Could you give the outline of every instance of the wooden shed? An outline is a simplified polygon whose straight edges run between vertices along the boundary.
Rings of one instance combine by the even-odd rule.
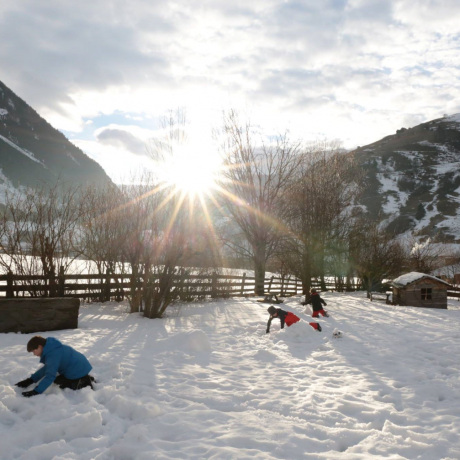
[[[391,283],[393,290],[393,303],[397,305],[431,308],[447,309],[447,290],[450,286],[450,284],[440,279],[430,275],[418,272],[411,272],[394,279]]]

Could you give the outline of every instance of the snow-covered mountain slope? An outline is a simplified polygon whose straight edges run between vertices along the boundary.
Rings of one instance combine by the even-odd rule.
[[[428,122],[409,129],[402,128],[394,135],[388,136],[377,142],[357,149],[356,154],[358,160],[366,170],[368,182],[366,191],[361,202],[368,210],[372,218],[385,219],[390,229],[399,234],[408,231],[418,231],[422,234],[433,235],[439,234],[453,241],[460,241],[460,113]]]
[[[109,181],[110,179],[100,165],[67,140],[65,136],[49,124],[41,117],[26,103],[0,81],[0,168],[3,174],[15,188],[20,185],[29,186],[44,182],[55,183],[58,177],[61,181],[80,184]],[[4,182],[0,176],[0,185]]]

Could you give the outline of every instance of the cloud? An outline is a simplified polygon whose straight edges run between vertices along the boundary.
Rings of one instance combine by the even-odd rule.
[[[110,145],[117,147],[121,147],[132,153],[137,155],[141,155],[145,153],[145,145],[142,141],[137,138],[132,134],[126,131],[118,129],[105,129],[97,135],[97,140],[103,144]]]
[[[428,120],[460,107],[460,4],[455,0],[326,0],[319,2],[312,0],[196,1],[100,0],[71,3],[54,0],[44,2],[24,1],[0,3],[0,61],[2,65],[2,80],[57,127],[75,132],[84,129],[85,119],[116,113],[130,114],[134,122],[157,117],[166,110],[180,106],[215,121],[215,115],[221,108],[252,106],[261,123],[271,127],[296,129],[298,135],[320,133],[332,138],[341,137],[350,145],[363,144],[392,132],[406,120]],[[142,138],[132,131],[108,127],[98,134],[97,144],[116,145],[140,156]]]
[[[112,124],[98,129],[94,132],[94,136],[97,142],[104,145],[115,147],[135,155],[148,155],[148,146],[149,142],[157,133],[151,130],[141,128],[131,125],[121,125]]]

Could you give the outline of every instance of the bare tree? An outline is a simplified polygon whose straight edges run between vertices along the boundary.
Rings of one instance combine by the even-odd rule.
[[[355,162],[352,154],[344,154],[337,143],[323,143],[312,145],[301,166],[301,177],[290,187],[284,208],[289,210],[287,222],[290,232],[283,240],[281,256],[293,272],[302,280],[304,294],[309,291],[312,277],[319,277],[325,290],[325,272],[327,262],[330,269],[340,270],[332,274],[343,277],[346,272],[346,260],[348,252],[347,236],[354,217],[354,204],[361,193],[362,183],[362,172]]]
[[[373,291],[379,289],[383,280],[392,278],[398,276],[404,271],[405,253],[402,243],[389,234],[376,223],[362,219],[355,223],[354,229],[350,236],[351,252],[353,264],[357,274],[362,279],[362,283],[368,294]]]
[[[290,141],[287,135],[278,136],[275,141],[268,145],[262,142],[257,146],[255,140],[256,136],[250,124],[241,125],[235,110],[224,115],[223,128],[225,136],[225,144],[223,148],[223,166],[222,179],[219,183],[220,188],[219,199],[223,213],[229,215],[245,238],[224,237],[224,243],[234,251],[247,257],[252,260],[255,274],[256,294],[260,295],[264,293],[264,281],[267,260],[276,252],[280,239],[284,232],[284,210],[281,205],[283,194],[297,175],[302,159],[301,145]]]
[[[50,291],[50,297],[56,295],[56,288],[55,279],[60,266],[66,272],[72,262],[80,253],[78,224],[82,215],[81,202],[79,198],[80,188],[61,186],[58,181],[55,185],[44,185],[38,189],[29,189],[6,195],[5,209],[0,222],[0,235],[4,251],[0,256],[0,265],[21,275],[42,275],[48,280]],[[30,292],[33,296],[45,294],[37,289]]]
[[[407,261],[408,268],[414,271],[428,274],[441,267],[445,250],[442,245],[431,238],[427,238],[423,241],[415,235],[413,235],[406,240],[406,247],[408,248]]]
[[[135,200],[132,209],[133,215],[129,221],[134,224],[125,251],[128,260],[133,267],[143,263],[144,281],[148,283],[144,287],[144,315],[150,318],[161,317],[168,306],[178,293],[173,280],[183,265],[188,263],[199,254],[198,248],[203,249],[200,236],[205,237],[206,233],[199,219],[201,217],[191,205],[185,192],[168,182],[169,177],[162,177],[165,167],[173,165],[179,160],[178,151],[187,143],[186,118],[184,110],[178,110],[161,120],[162,136],[152,139],[147,149],[147,153],[155,162],[160,172],[156,186],[150,192],[146,191],[147,197]],[[146,225],[141,224],[141,220],[145,220]]]
[[[106,184],[105,187],[90,186],[86,191],[83,198],[82,203],[84,212],[82,223],[82,254],[89,260],[95,263],[98,274],[111,273],[115,273],[117,264],[122,260],[121,253],[122,245],[125,241],[127,232],[126,226],[124,224],[124,198],[118,186],[111,184]]]

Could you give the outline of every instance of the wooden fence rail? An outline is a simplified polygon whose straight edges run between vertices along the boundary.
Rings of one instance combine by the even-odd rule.
[[[120,301],[145,287],[147,283],[154,287],[159,281],[161,275],[127,274],[64,274],[62,268],[58,275],[50,277],[35,275],[17,275],[10,272],[5,275],[0,275],[0,296],[8,298],[23,297],[68,297],[84,299],[96,299],[100,301],[107,301],[113,299]],[[213,298],[224,297],[249,296],[255,294],[255,278],[245,275],[223,275],[215,273],[207,275],[192,275],[183,271],[173,276],[173,288],[177,293],[177,297],[184,300],[209,296]],[[265,292],[280,295],[293,295],[302,293],[302,282],[294,277],[277,277],[273,276],[265,279],[264,288]],[[336,289],[335,283],[326,283],[327,288]],[[312,287],[320,286],[318,282],[312,280]],[[356,289],[360,286],[352,286]]]

